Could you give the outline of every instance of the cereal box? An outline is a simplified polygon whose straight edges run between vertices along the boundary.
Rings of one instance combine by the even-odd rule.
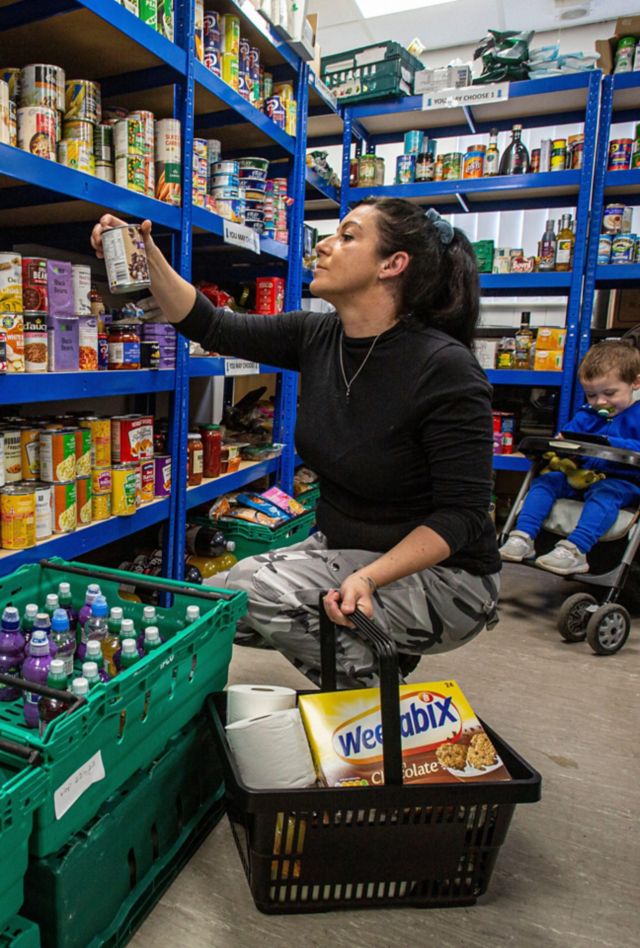
[[[458,783],[511,780],[510,775],[461,690],[453,680],[400,686],[400,711],[404,783]],[[299,696],[299,706],[319,778],[329,787],[380,785],[384,783],[380,705],[380,693],[377,688],[329,693],[312,693]]]

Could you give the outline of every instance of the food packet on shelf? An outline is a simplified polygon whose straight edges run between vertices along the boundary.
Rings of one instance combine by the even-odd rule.
[[[293,518],[306,512],[304,506],[283,491],[276,487],[272,487],[262,493],[261,496]]]
[[[231,510],[225,515],[224,520],[240,520],[265,526],[272,527],[278,526],[286,520],[284,515],[274,518],[252,507],[236,507]]]
[[[268,517],[281,522],[291,519],[291,514],[271,503],[259,494],[251,493],[244,493],[237,496],[237,500],[239,505],[257,510]]]

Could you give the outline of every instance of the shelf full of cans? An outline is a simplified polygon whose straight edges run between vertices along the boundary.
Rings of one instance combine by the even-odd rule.
[[[37,63],[21,68],[5,67],[0,70],[0,142],[16,146],[25,151],[175,206],[180,205],[181,155],[181,129],[179,120],[171,118],[156,120],[152,112],[143,110],[131,111],[118,107],[102,109],[100,82],[84,79],[66,79],[64,68],[56,65]]]
[[[153,416],[133,414],[110,418],[91,415],[67,415],[49,419],[4,418],[0,423],[0,548],[13,551],[27,549],[54,536],[73,532],[80,527],[115,517],[133,517],[141,506],[169,496],[171,489],[171,458],[166,452],[166,432],[164,428],[155,429]]]
[[[294,82],[274,82],[273,74],[265,69],[261,63],[260,50],[241,34],[241,17],[204,8],[204,0],[195,0],[195,53],[197,58],[211,73],[219,78],[257,110],[264,112],[274,124],[288,135],[295,137],[297,122],[297,103],[294,97]]]
[[[640,264],[640,236],[633,232],[633,207],[617,203],[605,206],[602,216],[601,232],[598,241],[597,265],[625,265]]]
[[[119,4],[139,18],[143,23],[149,26],[170,41],[174,42],[174,0],[116,0]]]

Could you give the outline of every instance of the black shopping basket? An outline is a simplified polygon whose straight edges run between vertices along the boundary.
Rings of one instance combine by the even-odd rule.
[[[223,763],[228,815],[255,903],[265,913],[296,913],[385,906],[439,907],[472,905],[487,889],[500,847],[505,838],[516,804],[540,800],[541,776],[483,722],[484,727],[513,779],[509,782],[486,782],[471,784],[402,784],[397,652],[392,639],[359,612],[353,618],[357,633],[377,652],[380,668],[385,786],[379,787],[320,788],[253,790],[243,784],[225,736],[226,693],[213,694],[207,699],[216,744]],[[320,604],[323,690],[335,690],[335,629]]]

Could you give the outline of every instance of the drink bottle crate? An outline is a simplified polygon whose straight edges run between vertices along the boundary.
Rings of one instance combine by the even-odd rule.
[[[162,646],[110,681],[92,688],[84,705],[51,721],[42,737],[25,725],[21,701],[0,703],[0,736],[40,751],[48,786],[43,803],[35,810],[30,845],[31,852],[40,857],[55,852],[94,816],[102,803],[137,770],[149,764],[173,735],[201,710],[207,693],[225,686],[236,623],[246,609],[246,594],[207,587],[195,587],[175,581],[152,579],[135,574],[54,560],[25,566],[0,581],[0,606],[10,603],[22,610],[28,602],[41,602],[62,578],[70,582],[74,605],[82,603],[87,582],[97,579],[110,607],[118,604],[140,632],[143,604],[121,598],[121,587],[141,586],[171,592],[174,604],[157,607],[158,626],[165,641]],[[183,622],[187,603],[199,603],[203,612],[199,620],[188,626]]]
[[[43,948],[93,948],[125,945],[224,811],[221,763],[215,752],[209,728],[202,714],[170,739],[163,751],[148,767],[136,773],[104,803],[93,819],[79,832],[73,835],[59,852],[31,862],[26,878],[23,914],[40,925]]]
[[[40,948],[41,944],[39,926],[35,923],[19,916],[13,916],[0,931],[0,948]]]

